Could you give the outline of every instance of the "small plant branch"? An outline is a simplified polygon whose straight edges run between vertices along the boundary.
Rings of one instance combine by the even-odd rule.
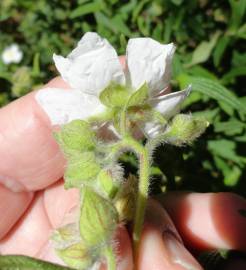
[[[113,249],[110,245],[109,247],[105,248],[104,254],[106,258],[107,264],[107,270],[116,270],[117,265],[116,261],[116,257],[114,253]]]
[[[147,201],[148,197],[148,191],[150,175],[150,159],[148,150],[144,147],[142,147],[141,151],[139,154],[139,186],[137,196],[136,205],[136,209],[134,219],[133,240],[133,244],[135,257],[137,256],[139,243],[142,229],[143,225],[146,206]]]
[[[134,252],[136,257],[137,255],[139,242],[142,228],[144,220],[144,216],[148,197],[148,192],[150,173],[150,153],[147,147],[145,147],[134,139],[132,137],[126,136],[123,140],[116,144],[112,152],[114,156],[125,151],[130,150],[134,152],[138,156],[139,160],[139,183],[137,196],[136,201],[136,208],[134,220],[133,240]]]
[[[124,136],[127,134],[127,107],[123,107],[125,108],[121,111],[120,116],[120,133],[123,137]]]

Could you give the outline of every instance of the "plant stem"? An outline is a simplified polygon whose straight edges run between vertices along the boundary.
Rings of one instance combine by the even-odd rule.
[[[127,134],[127,119],[126,115],[127,117],[126,113],[127,109],[126,107],[121,111],[120,116],[120,133],[123,137],[124,136]]]
[[[116,258],[114,252],[113,253],[113,248],[110,246],[106,247],[106,248],[104,253],[107,261],[107,270],[116,270]]]
[[[144,220],[146,205],[148,197],[149,176],[150,174],[150,163],[148,150],[142,146],[142,150],[140,154],[139,152],[139,186],[137,196],[136,209],[134,219],[133,240],[134,253],[135,257],[137,256],[139,243]]]
[[[136,203],[136,209],[134,219],[133,239],[134,253],[136,257],[137,255],[139,242],[143,225],[146,206],[147,201],[148,197],[148,191],[150,172],[150,153],[148,147],[145,147],[133,138],[128,136],[126,136],[122,141],[116,144],[112,152],[114,156],[115,155],[120,152],[130,150],[136,153],[139,159],[139,183],[137,196]]]

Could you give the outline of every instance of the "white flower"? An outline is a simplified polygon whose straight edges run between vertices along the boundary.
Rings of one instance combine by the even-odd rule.
[[[3,62],[7,65],[13,63],[18,63],[22,60],[23,56],[23,52],[22,52],[17,44],[13,44],[5,48],[2,54],[2,58]]]
[[[171,74],[171,61],[176,47],[172,43],[163,45],[150,38],[134,38],[129,40],[126,50],[126,70],[123,70],[116,52],[106,39],[101,38],[97,33],[88,32],[82,37],[77,46],[66,58],[54,54],[54,62],[63,79],[71,86],[72,90],[68,94],[65,89],[51,93],[51,89],[39,91],[36,97],[38,101],[50,117],[53,124],[63,124],[75,119],[84,119],[106,109],[100,102],[98,97],[108,84],[113,81],[122,85],[126,85],[134,91],[138,89],[143,83],[147,83],[149,90],[149,104],[164,115],[165,118],[170,118],[180,110],[180,105],[189,92],[188,89],[163,96],[157,96],[168,87]],[[58,98],[58,92],[60,93]]]

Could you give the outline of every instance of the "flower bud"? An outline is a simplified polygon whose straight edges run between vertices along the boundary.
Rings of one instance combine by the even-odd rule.
[[[120,222],[121,221],[131,221],[133,218],[135,209],[135,205],[137,190],[137,178],[133,175],[130,174],[126,182],[125,182],[115,200],[115,206],[118,212]]]
[[[122,181],[123,177],[123,172],[124,174],[122,167],[119,166],[121,165],[115,164],[113,165],[115,166],[110,166],[101,170],[98,175],[97,179],[100,187],[106,195],[108,198],[113,199],[118,191]]]
[[[174,145],[180,146],[184,144],[189,144],[202,134],[208,126],[209,125],[208,121],[205,120],[201,118],[195,117],[190,116],[192,115],[181,114],[177,114],[174,118],[167,132],[164,136],[168,143],[170,143]]]

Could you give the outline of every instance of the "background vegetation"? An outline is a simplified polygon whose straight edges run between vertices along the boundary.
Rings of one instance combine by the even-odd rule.
[[[177,51],[173,64],[173,89],[177,90],[192,82],[193,91],[187,100],[183,109],[187,112],[191,111],[206,117],[211,124],[206,133],[195,143],[191,147],[177,148],[165,146],[159,148],[156,155],[153,173],[158,180],[152,188],[152,192],[157,192],[161,189],[185,189],[201,191],[218,191],[227,190],[234,191],[246,196],[246,150],[246,99],[245,84],[242,77],[246,74],[246,55],[245,51],[246,27],[245,20],[246,0],[144,0],[138,1],[96,0],[92,1],[80,0],[0,0],[0,55],[5,48],[13,43],[18,44],[23,52],[23,60],[18,64],[6,65],[0,58],[0,107],[22,95],[56,75],[56,71],[52,61],[53,52],[66,55],[86,31],[95,31],[109,39],[120,54],[124,54],[127,41],[130,37],[144,36],[153,38],[163,43],[174,42],[177,46]],[[125,156],[122,160],[128,164],[129,170],[135,170],[135,159],[131,156]]]

